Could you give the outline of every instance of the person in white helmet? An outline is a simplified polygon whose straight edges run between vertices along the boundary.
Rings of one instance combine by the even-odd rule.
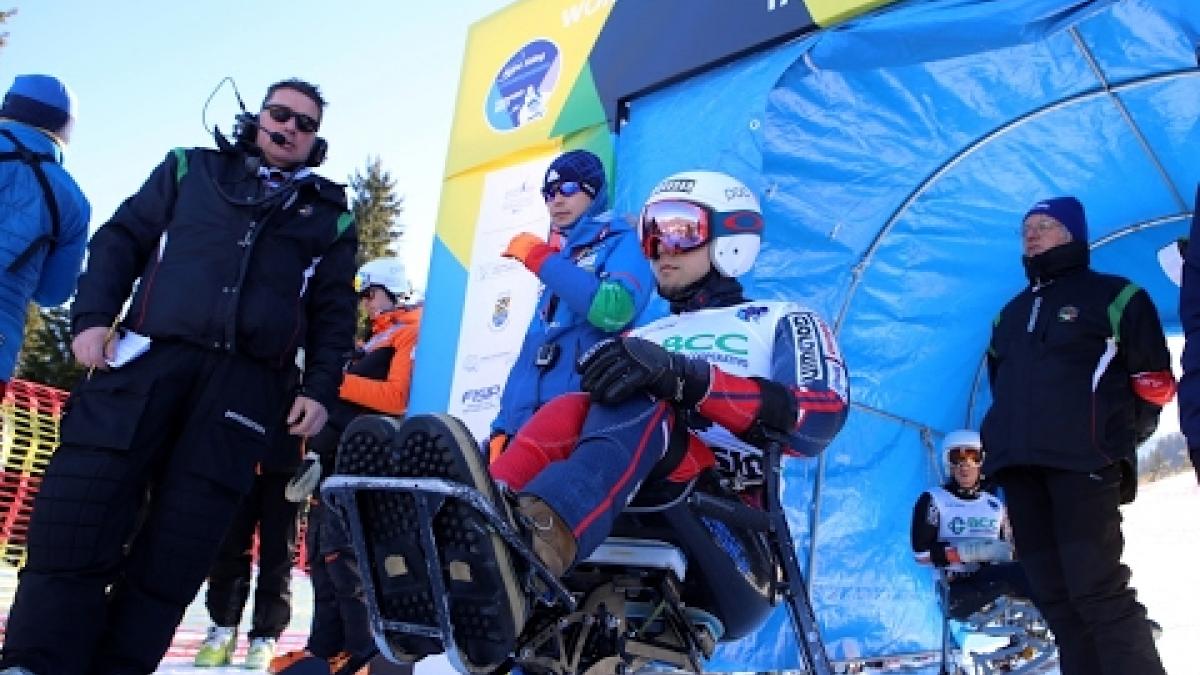
[[[964,620],[999,596],[1029,597],[1030,592],[1027,579],[1014,558],[1004,505],[1001,500],[984,488],[981,470],[984,454],[979,434],[971,430],[956,430],[947,434],[942,445],[942,456],[949,479],[943,486],[923,492],[912,509],[911,546],[918,563],[933,566],[940,570],[949,585],[948,602],[945,610],[952,619]]]
[[[751,270],[759,250],[764,224],[757,197],[743,182],[720,172],[694,171],[669,176],[654,189],[640,216],[642,254],[650,261],[659,294],[671,302],[671,314],[621,336],[604,340],[582,354],[574,366],[581,375],[582,390],[547,401],[519,430],[503,454],[486,469],[468,429],[450,416],[414,416],[401,423],[384,417],[363,416],[345,432],[363,445],[393,448],[391,467],[401,476],[434,476],[467,483],[506,509],[514,509],[516,526],[531,534],[533,552],[558,577],[591,554],[613,529],[615,519],[642,487],[710,480],[732,488],[750,504],[762,493],[761,457],[771,438],[781,438],[786,454],[810,458],[820,453],[843,425],[848,407],[847,373],[831,329],[815,312],[795,302],[747,300],[737,278]],[[434,537],[447,543],[442,558],[456,560],[447,580],[455,643],[468,668],[482,673],[507,658],[524,626],[533,600],[525,595],[506,546],[494,531],[469,548],[454,545],[490,530],[474,512],[434,522]],[[417,524],[408,520],[370,523],[372,534],[398,546],[417,539]],[[427,588],[415,583],[378,589],[394,607],[415,606]],[[475,615],[480,602],[498,610]],[[414,549],[395,554],[402,559],[420,554]],[[408,570],[422,565],[409,560]]]
[[[314,610],[306,648],[281,654],[270,662],[270,672],[278,672],[304,659],[326,660],[334,672],[353,659],[364,663],[375,652],[361,578],[344,523],[319,500],[315,489],[323,476],[332,475],[336,463],[337,445],[343,430],[356,416],[365,413],[382,413],[399,417],[407,412],[413,362],[422,309],[413,299],[414,294],[402,261],[394,256],[370,261],[361,266],[354,281],[372,330],[350,361],[339,390],[340,399],[330,408],[330,417],[323,431],[308,441],[306,460],[288,488],[289,499],[310,501],[306,546],[310,579],[314,590]]]

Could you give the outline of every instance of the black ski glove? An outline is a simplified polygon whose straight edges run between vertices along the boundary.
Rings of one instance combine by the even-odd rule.
[[[674,402],[688,408],[694,408],[707,394],[710,382],[710,365],[704,361],[669,352],[655,343],[636,337],[606,339],[584,353],[577,364],[577,370],[582,376],[582,388],[591,394],[593,400],[602,404],[620,403],[637,394],[644,392],[662,400]]]

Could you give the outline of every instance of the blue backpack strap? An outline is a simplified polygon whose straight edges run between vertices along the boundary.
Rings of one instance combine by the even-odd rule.
[[[7,270],[10,274],[20,268],[44,245],[51,250],[58,241],[61,225],[61,219],[57,202],[47,176],[41,166],[42,162],[55,162],[55,157],[47,153],[35,153],[22,143],[7,129],[0,129],[0,134],[11,142],[17,150],[8,152],[0,152],[0,161],[21,161],[30,167],[34,173],[42,190],[51,218],[51,231],[36,238],[8,265]]]

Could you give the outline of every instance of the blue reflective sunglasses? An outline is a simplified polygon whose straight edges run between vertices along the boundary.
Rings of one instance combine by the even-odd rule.
[[[541,191],[545,201],[549,202],[553,200],[556,194],[561,194],[565,197],[569,197],[585,190],[579,181],[562,181],[548,184],[543,187]]]

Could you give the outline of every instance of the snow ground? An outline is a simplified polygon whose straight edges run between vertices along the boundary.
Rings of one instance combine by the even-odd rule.
[[[1200,667],[1196,663],[1197,641],[1200,637],[1200,581],[1196,572],[1200,557],[1200,491],[1193,473],[1187,472],[1141,487],[1138,499],[1124,509],[1126,545],[1125,561],[1133,570],[1133,583],[1150,614],[1165,629],[1158,647],[1167,671],[1173,675],[1192,675],[1200,673]],[[224,675],[250,672],[240,667],[195,669],[190,666],[192,656],[208,621],[199,598],[189,609],[170,654],[157,672],[164,675],[193,675],[197,673]],[[310,617],[311,589],[305,577],[297,577],[293,586],[295,614],[282,641],[282,649],[301,647]],[[443,657],[432,657],[416,665],[417,675],[450,675],[454,672]],[[17,578],[11,567],[0,570],[0,598],[6,613]],[[937,672],[927,668],[913,673]]]

